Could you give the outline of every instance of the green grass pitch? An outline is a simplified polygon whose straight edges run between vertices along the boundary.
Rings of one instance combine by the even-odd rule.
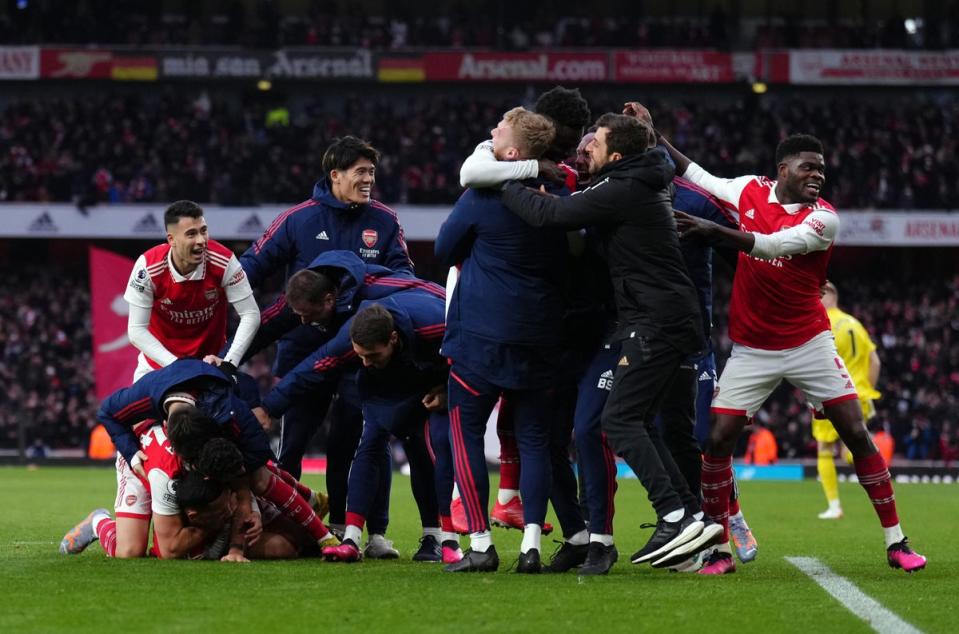
[[[320,631],[459,632],[693,631],[704,632],[867,632],[871,629],[783,558],[794,555],[817,557],[887,608],[923,632],[959,632],[959,549],[953,539],[959,512],[959,492],[955,485],[897,485],[897,497],[904,528],[917,550],[930,558],[927,569],[911,576],[886,565],[878,520],[858,484],[840,485],[846,518],[834,523],[815,518],[826,505],[817,482],[742,484],[742,506],[760,544],[758,560],[721,579],[666,572],[629,564],[628,557],[650,534],[637,526],[654,518],[640,485],[634,480],[620,481],[615,529],[621,559],[608,577],[580,579],[574,574],[531,577],[506,571],[518,555],[520,533],[493,529],[502,567],[497,574],[445,575],[439,565],[410,562],[420,532],[406,477],[394,478],[390,535],[404,555],[399,561],[335,564],[314,560],[237,564],[152,560],[116,561],[107,559],[96,544],[78,557],[59,556],[56,548],[62,535],[93,508],[112,505],[116,482],[111,469],[46,467],[36,470],[10,467],[0,471],[0,632],[309,632]],[[322,477],[306,476],[306,484],[322,487]],[[543,539],[546,556],[553,551],[552,537]]]

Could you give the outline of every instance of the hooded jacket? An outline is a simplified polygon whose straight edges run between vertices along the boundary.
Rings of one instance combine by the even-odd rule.
[[[332,323],[326,327],[303,324],[286,302],[286,298],[282,295],[269,307],[262,312],[260,327],[244,358],[248,359],[268,345],[285,336],[285,344],[277,353],[274,374],[282,376],[303,359],[336,334],[338,327],[356,312],[357,307],[362,301],[382,298],[403,290],[416,290],[445,299],[445,289],[434,283],[417,278],[409,270],[395,271],[380,265],[366,263],[353,252],[342,250],[321,252],[306,268],[315,270],[324,269],[334,279],[336,286],[336,305]]]
[[[96,417],[105,427],[121,455],[130,463],[139,449],[139,441],[133,428],[136,424],[147,419],[166,420],[164,398],[172,391],[189,392],[196,400],[196,406],[235,439],[243,455],[246,468],[251,472],[274,457],[267,436],[248,406],[236,393],[234,382],[213,365],[194,359],[180,359],[167,366],[148,373],[131,386],[114,392],[101,404]]]
[[[705,343],[697,296],[683,261],[671,205],[669,187],[674,171],[662,152],[656,149],[606,164],[595,176],[591,186],[568,197],[548,197],[539,195],[516,182],[505,185],[502,196],[503,203],[521,218],[535,227],[592,228],[600,242],[601,248],[609,266],[618,319],[617,338],[636,336],[661,338],[687,355],[700,351]]]
[[[367,377],[360,377],[360,399],[365,401],[375,396],[388,397],[414,389],[418,390],[424,385],[434,386],[445,381],[448,370],[444,360],[438,353],[445,329],[444,318],[445,303],[443,298],[416,290],[410,290],[394,294],[376,301],[368,300],[359,305],[359,310],[376,303],[385,307],[393,316],[395,328],[403,344],[390,365],[401,366],[405,370],[394,374],[390,380],[367,381]],[[342,325],[335,336],[291,370],[263,400],[263,407],[273,416],[283,415],[297,399],[326,385],[335,384],[345,370],[357,369],[359,365],[349,333],[352,318]],[[420,399],[425,393],[424,389],[420,394]]]

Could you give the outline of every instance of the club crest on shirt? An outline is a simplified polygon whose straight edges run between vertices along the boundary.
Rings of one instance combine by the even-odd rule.
[[[204,293],[205,298],[209,301],[214,301],[217,296],[217,289],[207,289]]]
[[[376,244],[378,237],[378,232],[372,229],[365,229],[362,233],[362,240],[366,247],[371,248]]]
[[[137,501],[137,496],[133,494],[131,494],[126,496],[124,501],[126,506],[133,506]]]

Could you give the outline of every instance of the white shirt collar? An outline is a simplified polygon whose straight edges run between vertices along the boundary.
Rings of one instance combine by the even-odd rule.
[[[779,202],[775,192],[778,181],[773,181],[767,201],[769,203],[773,203],[778,204],[783,207],[787,214],[794,215],[796,214],[808,205],[804,203],[799,203],[783,204]]]
[[[205,275],[206,254],[198,267],[188,275],[184,276],[179,273],[172,262],[172,248],[168,251],[167,263],[170,270],[172,279],[177,283],[185,281],[194,281],[204,279]]]

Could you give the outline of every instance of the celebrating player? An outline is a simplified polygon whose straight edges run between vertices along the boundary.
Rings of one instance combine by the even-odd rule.
[[[815,410],[823,410],[852,454],[858,478],[873,504],[883,528],[889,565],[910,572],[923,568],[927,560],[912,550],[901,529],[888,468],[866,429],[855,386],[837,350],[826,311],[820,301],[820,287],[825,283],[827,265],[839,226],[838,213],[819,196],[826,181],[822,143],[810,135],[793,135],[780,142],[776,149],[777,181],[753,175],[727,179],[714,177],[663,140],[675,162],[678,173],[739,211],[740,230],[733,230],[677,211],[678,228],[685,238],[699,238],[740,249],[730,309],[730,337],[734,343],[732,354],[721,376],[712,407],[715,418],[703,464],[704,509],[728,529],[729,496],[732,483],[732,453],[737,439],[749,418],[753,416],[783,378],[800,389]],[[716,549],[700,574],[723,574],[736,571],[727,540]]]

